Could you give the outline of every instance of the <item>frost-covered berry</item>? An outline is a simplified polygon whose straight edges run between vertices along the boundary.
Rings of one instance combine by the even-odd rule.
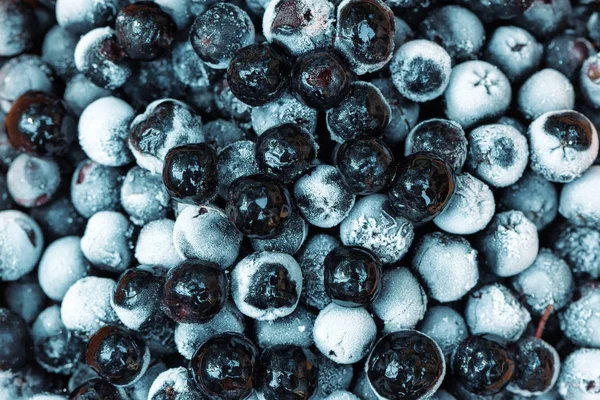
[[[47,247],[42,256],[38,268],[38,278],[40,286],[46,295],[51,299],[55,301],[61,301],[71,285],[81,278],[87,275],[90,266],[80,248],[80,238],[75,236],[68,236],[59,239],[53,242]]]
[[[320,312],[315,322],[313,334],[316,347],[320,350],[323,355],[340,364],[352,364],[358,362],[367,354],[375,340],[377,331],[374,320],[364,308],[347,308],[334,304],[330,304]]]
[[[120,190],[123,177],[121,169],[104,166],[91,160],[83,160],[77,167],[73,175],[71,183],[71,199],[75,208],[79,214],[87,218],[100,211],[117,211],[120,207]]]
[[[58,190],[61,180],[59,166],[52,158],[40,158],[32,156],[28,154],[21,154],[14,159],[10,166],[6,176],[7,188],[13,200],[19,205],[23,207],[30,208],[40,206],[47,204]]]
[[[402,96],[416,102],[425,102],[439,97],[445,90],[449,83],[452,70],[450,56],[444,48],[432,41],[420,39],[407,42],[397,50],[390,64],[390,70],[392,74],[392,81]]]
[[[597,283],[593,282],[587,282],[577,289],[574,295],[573,300],[560,315],[560,323],[561,329],[564,334],[570,341],[579,346],[592,347],[600,347],[600,331],[596,328],[600,322],[600,315],[592,310],[597,310],[600,305],[600,289]]]
[[[391,264],[400,260],[409,249],[414,237],[413,224],[406,219],[394,213],[390,206],[387,196],[379,193],[361,198],[354,206],[348,215],[342,222],[340,226],[340,238],[343,244],[349,246],[361,246],[372,251],[376,255],[386,264]]]
[[[485,228],[494,215],[495,209],[495,203],[494,196],[488,185],[477,178],[467,173],[464,173],[456,176],[456,188],[453,196],[448,203],[444,211],[433,220],[434,224],[444,231],[454,234],[472,234],[482,230]]]
[[[423,236],[416,249],[412,264],[414,269],[424,282],[426,289],[432,298],[440,302],[450,302],[458,300],[466,294],[477,284],[479,277],[477,258],[477,253],[466,239],[459,236],[450,235],[439,232],[434,232]]]
[[[175,328],[174,337],[178,352],[184,357],[189,360],[200,345],[213,336],[227,332],[233,332],[243,334],[245,329],[244,316],[237,308],[233,302],[228,301],[220,311],[211,319],[204,323],[194,323],[190,324],[182,323]]]
[[[190,41],[188,40],[181,40],[173,46],[171,53],[171,59],[173,71],[176,79],[182,84],[195,91],[198,90],[200,91],[209,89],[211,85],[211,77],[212,79],[211,69],[202,62],[199,59]],[[212,93],[211,89],[208,93]]]
[[[301,268],[304,282],[303,286],[302,297],[303,302],[311,307],[321,310],[331,302],[331,300],[325,291],[324,282],[324,261],[329,252],[340,245],[340,242],[334,237],[323,233],[319,233],[309,238],[304,246],[295,257]]]
[[[257,320],[254,323],[258,347],[265,348],[276,345],[293,345],[307,348],[313,345],[313,327],[316,316],[313,312],[302,306],[298,306],[292,314],[271,321]]]
[[[204,142],[201,117],[188,105],[180,101],[172,99],[160,99],[149,104],[143,113],[138,115],[131,121],[131,125],[127,128],[129,132],[128,145],[139,166],[155,173],[162,173],[165,158],[170,149],[187,144]]]
[[[491,334],[496,335],[508,341],[515,341],[522,335],[531,319],[529,312],[519,303],[519,301],[509,289],[499,283],[495,283],[483,287],[471,293],[468,298],[464,313],[466,322],[472,334]]]
[[[132,222],[136,225],[142,226],[151,221],[166,217],[169,210],[170,198],[164,187],[161,176],[136,166],[129,170],[123,182],[121,189],[121,204],[129,216]]]
[[[327,396],[324,400],[360,400],[360,398],[350,392],[342,390],[338,390],[338,391],[333,392]]]
[[[533,73],[537,68],[541,61],[543,53],[543,46],[525,29],[514,26],[501,26],[495,30],[486,47],[484,58],[487,62],[497,66],[506,76],[512,82],[521,82]]]
[[[575,78],[585,60],[591,55],[596,53],[594,46],[589,40],[582,35],[572,31],[567,31],[564,33],[556,36],[546,45],[545,52],[545,63],[547,67],[556,69],[562,73],[571,80]],[[576,20],[577,16],[573,15],[573,20]],[[580,14],[577,11],[573,14]]]
[[[555,69],[547,68],[539,71],[532,75],[521,87],[518,94],[518,107],[522,115],[529,120],[533,120],[547,112],[569,109],[573,109],[575,101],[575,92],[573,86],[567,77]]]
[[[596,226],[600,221],[600,204],[597,199],[598,187],[600,180],[600,166],[594,166],[589,168],[578,178],[564,185],[561,191],[558,211],[564,217],[573,225],[585,225]]]
[[[295,124],[311,134],[315,134],[317,123],[317,110],[313,109],[297,99],[288,91],[284,91],[280,97],[263,105],[253,107],[251,113],[251,121],[252,127],[258,136],[270,129],[285,124]]]
[[[77,72],[74,61],[74,51],[78,41],[78,36],[66,30],[59,25],[54,25],[46,34],[42,46],[42,60],[49,64],[57,75],[66,81],[73,77]]]
[[[75,34],[83,34],[97,27],[104,26],[108,24],[114,20],[120,7],[119,0],[102,0],[98,1],[92,0],[56,0],[56,18],[59,25],[63,28]]]
[[[580,227],[568,225],[559,230],[556,241],[553,246],[555,252],[568,263],[576,277],[597,279],[600,275],[600,232],[594,228],[588,227]]]
[[[14,56],[30,48],[34,43],[37,32],[36,28],[38,23],[34,9],[29,3],[16,0],[8,0],[0,3],[0,20],[4,21],[0,32],[0,57],[9,57]]]
[[[260,172],[258,164],[255,157],[256,149],[254,142],[247,140],[242,140],[230,144],[224,148],[218,156],[217,163],[217,175],[219,187],[218,192],[221,197],[227,198],[227,193],[230,186],[235,180],[241,177],[256,174]]]
[[[326,49],[332,47],[334,40],[335,18],[335,5],[326,0],[304,0],[298,1],[276,0],[267,2],[263,18],[262,29],[266,40],[282,47],[293,56],[299,56],[317,49]]]
[[[529,337],[519,340],[515,345],[514,351],[515,357],[515,373],[513,379],[507,387],[507,391],[526,397],[539,396],[549,392],[554,386],[558,378],[560,370],[560,357],[556,350],[549,344],[538,338]]]
[[[598,388],[600,384],[600,349],[581,348],[576,350],[567,357],[562,364],[560,375],[557,384],[558,391],[562,398],[576,400],[592,400],[598,396]]]
[[[317,363],[319,368],[318,375],[318,390],[317,398],[326,396],[338,391],[344,391],[349,389],[354,375],[352,366],[345,364],[339,364],[331,360],[322,354],[319,354]]]
[[[591,56],[583,63],[579,75],[579,87],[583,96],[589,105],[597,108],[600,104],[600,56],[596,54]]]
[[[468,335],[468,330],[464,319],[461,314],[452,308],[445,306],[436,306],[429,309],[418,326],[418,330],[432,338],[439,346],[446,358],[448,359],[458,344],[464,340]]]
[[[220,80],[213,86],[214,100],[216,108],[224,117],[233,119],[242,122],[248,122],[250,118],[252,107],[239,99],[234,95],[226,79]]]
[[[480,255],[486,267],[495,274],[502,277],[513,276],[525,270],[534,262],[539,250],[539,240],[536,226],[519,211],[513,210],[496,214],[484,232],[479,238]]]
[[[200,392],[194,381],[191,373],[187,368],[181,367],[177,367],[166,370],[158,375],[152,384],[148,393],[148,400],[163,400],[168,398],[173,395],[175,399],[200,399],[204,397]]]
[[[233,121],[222,119],[215,119],[215,120],[207,122],[203,127],[205,142],[211,145],[215,150],[218,155],[226,146],[244,139],[246,135],[245,131]]]
[[[86,107],[93,102],[103,97],[110,96],[112,92],[108,90],[95,85],[91,82],[82,74],[78,73],[71,78],[66,84],[65,91],[63,97],[68,107],[76,116],[80,116]]]
[[[105,89],[114,90],[124,85],[132,74],[132,71],[125,53],[118,43],[115,31],[109,27],[93,29],[81,37],[75,49],[74,57],[77,70],[83,74],[89,80],[96,85]]]
[[[31,353],[31,339],[26,322],[17,314],[5,308],[0,308],[0,335],[3,345],[0,349],[0,370],[3,374],[8,373],[13,369],[18,370],[25,366]]]
[[[531,168],[549,181],[566,183],[580,176],[593,162],[598,154],[598,137],[595,127],[587,117],[575,111],[567,110],[544,113],[534,120],[529,127],[528,132],[530,147]]]
[[[87,339],[101,327],[118,321],[118,317],[112,308],[110,303],[110,299],[116,286],[116,282],[112,279],[89,276],[82,278],[77,281],[70,287],[65,295],[61,304],[61,318],[66,328],[72,331],[76,335]]]
[[[250,255],[241,260],[232,271],[231,280],[232,297],[239,310],[245,315],[258,320],[272,320],[289,315],[294,311],[298,303],[303,284],[302,272],[297,262],[289,254],[270,252],[258,252]]]
[[[384,325],[383,331],[387,333],[403,329],[413,329],[423,317],[427,307],[427,296],[418,281],[408,268],[402,267],[385,270],[383,277],[382,290],[379,297],[372,306],[373,312],[383,321]]]
[[[348,215],[354,205],[355,199],[354,194],[349,191],[344,184],[340,173],[335,167],[325,164],[321,164],[308,172],[295,183],[293,195],[297,205],[305,219],[311,224],[319,227],[326,228],[333,227],[341,223],[344,218]]]
[[[293,212],[290,218],[279,235],[275,237],[267,239],[260,239],[256,238],[250,239],[252,247],[255,251],[266,251],[286,253],[292,255],[300,249],[307,237],[309,225],[298,212]]]
[[[168,219],[159,219],[148,223],[142,228],[138,236],[135,251],[135,257],[138,263],[148,265],[158,265],[170,269],[183,260],[175,249],[173,236],[175,221]]]
[[[499,207],[503,210],[514,210],[521,211],[529,220],[535,224],[538,230],[542,230],[554,220],[557,214],[558,208],[558,194],[555,186],[541,176],[530,171],[526,171],[523,175],[521,179],[514,184],[502,190],[499,200]]]
[[[446,114],[448,118],[457,122],[466,129],[487,121],[496,119],[504,114],[511,102],[512,92],[510,83],[504,74],[495,66],[484,61],[475,60],[462,63],[453,68],[444,96],[446,107]]]
[[[217,207],[205,205],[198,207],[188,207],[181,212],[176,220],[173,232],[173,240],[177,253],[184,258],[195,258],[217,264],[222,268],[226,268],[232,265],[238,256],[242,236],[229,221],[225,213]]]
[[[336,22],[335,47],[356,74],[361,75],[379,70],[385,66],[392,57],[394,49],[394,35],[395,25],[394,14],[387,4],[380,0],[344,0],[338,4],[337,9]]]
[[[504,187],[511,185],[520,179],[527,166],[529,159],[529,151],[526,137],[512,126],[499,124],[483,125],[471,131],[468,136],[469,145],[466,164],[473,174],[491,186]]]
[[[104,97],[93,102],[85,109],[81,115],[78,128],[79,134],[79,142],[83,150],[89,158],[103,165],[110,166],[121,166],[130,162],[133,158],[127,147],[127,140],[129,124],[134,116],[134,110],[128,103],[115,97]]]
[[[35,276],[30,275],[18,280],[7,283],[4,288],[4,294],[3,298],[7,308],[21,316],[28,324],[32,323],[43,309],[46,304],[47,298],[35,278]]]
[[[129,267],[133,257],[133,245],[131,241],[133,233],[133,226],[123,214],[113,211],[102,211],[93,215],[88,221],[84,234],[81,239],[81,249],[83,253],[93,266],[102,270],[119,273]]]
[[[39,225],[30,217],[20,211],[12,210],[0,211],[0,241],[3,245],[0,248],[0,280],[7,281],[13,281],[17,280],[31,272],[36,265],[42,253],[44,246],[44,239]]]

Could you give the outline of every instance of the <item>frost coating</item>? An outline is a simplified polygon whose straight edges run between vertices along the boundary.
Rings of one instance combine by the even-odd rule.
[[[339,390],[332,393],[324,399],[327,400],[360,400],[359,397],[358,397],[350,392],[346,391]]]
[[[382,290],[379,296],[372,306],[374,312],[384,323],[383,333],[387,333],[397,331],[403,329],[413,329],[423,317],[427,308],[427,296],[419,283],[408,268],[401,267],[399,268],[389,269],[383,273]]]
[[[210,87],[210,83],[208,70],[204,63],[199,58],[195,52],[191,43],[188,39],[177,43],[173,48],[171,54],[171,58],[174,72],[176,77],[180,82],[194,90],[206,89]]]
[[[128,171],[121,188],[121,203],[134,225],[145,226],[148,222],[166,217],[169,210],[170,198],[165,188],[161,175],[151,173],[150,171],[135,166]]]
[[[297,212],[293,212],[280,235],[270,239],[250,239],[252,247],[255,251],[267,251],[287,253],[291,255],[295,253],[300,249],[308,234],[308,224]]]
[[[591,166],[582,176],[564,185],[560,195],[559,212],[563,216],[573,225],[586,225],[596,227],[600,224],[600,166]]]
[[[270,128],[288,123],[296,124],[311,134],[315,133],[317,122],[317,110],[311,108],[299,101],[288,92],[286,92],[277,99],[262,106],[252,107],[251,116],[252,127],[258,136]]]
[[[162,400],[173,394],[171,393],[181,394],[177,399],[186,400],[193,400],[202,399],[204,396],[199,392],[195,383],[189,370],[183,367],[178,367],[169,369],[158,375],[158,376],[152,384],[148,393],[148,400]]]
[[[518,99],[518,105],[520,111],[526,119],[532,120],[547,112],[569,109],[573,109],[575,101],[575,91],[569,79],[557,70],[546,68],[535,73],[523,84],[519,90]]]
[[[477,258],[477,253],[466,239],[459,236],[452,236],[437,231],[423,236],[415,252],[412,266],[421,277],[428,291],[432,298],[443,303],[455,301],[461,298],[466,294],[477,284],[479,277]]]
[[[567,357],[563,362],[560,375],[557,384],[558,391],[562,398],[572,400],[594,400],[598,399],[598,387],[600,387],[600,349],[581,348],[576,350]]]
[[[450,307],[444,306],[436,306],[428,310],[420,324],[418,330],[431,337],[439,346],[445,356],[449,358],[455,347],[468,336],[468,330],[465,322],[461,314]]]
[[[441,214],[436,217],[433,221],[436,226],[445,231],[452,234],[472,234],[480,231],[486,227],[494,215],[495,209],[495,204],[494,195],[487,184],[467,173],[456,176],[456,188],[454,194]]]
[[[376,338],[377,330],[375,323],[372,318],[366,310],[362,308],[345,308],[332,303],[320,312],[315,322],[314,329],[314,339],[316,347],[320,350],[323,355],[340,364],[350,364],[358,362],[368,353]]]
[[[270,321],[264,321],[258,320],[254,322],[257,340],[257,344],[262,348],[265,348],[276,345],[294,345],[307,348],[313,344],[313,324],[317,316],[302,306],[297,306],[293,313],[287,316]]]
[[[141,264],[162,266],[169,269],[180,263],[184,259],[176,252],[173,240],[173,234],[175,222],[169,219],[160,219],[147,223],[140,231],[135,249],[135,259]]]
[[[84,234],[81,239],[81,249],[86,258],[96,267],[103,270],[115,273],[121,272],[128,268],[132,260],[132,252],[133,244],[130,242],[133,234],[133,226],[125,216],[120,213],[112,211],[102,211],[93,215],[88,221]]]
[[[575,276],[580,277],[596,279],[600,276],[600,232],[593,228],[585,227],[566,226],[560,232],[557,239],[554,244],[554,249],[560,257],[564,259],[570,266]]]
[[[64,94],[64,100],[69,108],[76,116],[80,116],[87,106],[100,98],[110,96],[113,91],[96,86],[91,82],[82,74],[77,74],[67,83]]]
[[[475,291],[469,296],[465,310],[465,319],[472,334],[481,334],[485,333],[497,335],[509,341],[515,341],[521,337],[531,319],[530,315],[511,292],[504,286],[498,283],[494,283],[483,287]]]
[[[0,111],[9,112],[13,102],[20,96],[29,90],[37,90],[49,93],[53,92],[54,79],[52,70],[49,65],[38,56],[23,54],[7,61],[0,69]]]
[[[356,203],[348,215],[342,222],[340,226],[340,238],[343,244],[349,246],[361,246],[370,250],[378,256],[383,263],[390,264],[398,261],[405,255],[413,241],[414,235],[413,225],[406,219],[397,215],[391,210],[387,195],[375,194],[363,198]]]
[[[88,159],[86,159],[78,164],[71,181],[71,199],[73,206],[83,217],[88,218],[100,211],[117,211],[120,207],[120,189],[123,178],[121,169],[104,166]]]
[[[8,191],[15,202],[22,207],[30,208],[44,205],[49,202],[51,198],[58,190],[60,183],[60,172],[59,165],[51,158],[40,158],[24,153],[16,157],[11,164],[6,175],[6,180]]]
[[[0,280],[9,281],[15,281],[26,275],[34,269],[41,255],[44,245],[44,240],[40,227],[32,218],[20,211],[12,210],[0,211]]]
[[[592,282],[585,284],[579,288],[575,297],[577,299],[570,304],[559,317],[561,329],[565,336],[575,344],[580,346],[595,347],[600,347],[600,289],[596,283]]]
[[[92,28],[106,24],[112,21],[119,10],[120,6],[119,0],[56,0],[56,20],[60,26],[74,33],[82,34],[87,32]]]
[[[218,156],[217,163],[217,174],[219,187],[218,191],[220,196],[225,199],[227,198],[227,192],[230,185],[238,178],[255,174],[260,172],[255,156],[255,143],[248,140],[241,140],[225,147]]]
[[[336,391],[340,390],[344,391],[349,389],[353,376],[353,369],[351,365],[339,364],[333,361],[321,354],[319,354],[317,364],[319,368],[318,373],[318,393],[317,398],[326,396]]]
[[[519,82],[536,70],[543,56],[543,47],[527,30],[514,26],[501,26],[495,30],[487,45],[484,58],[487,61],[501,69],[511,82]]]

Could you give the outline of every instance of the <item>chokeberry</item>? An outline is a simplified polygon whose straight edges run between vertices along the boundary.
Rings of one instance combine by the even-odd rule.
[[[92,379],[88,380],[71,391],[68,398],[70,400],[87,400],[91,399],[114,400],[126,400],[121,390],[103,379],[97,378]]]
[[[396,176],[390,187],[388,195],[392,209],[397,213],[415,223],[430,221],[442,212],[454,194],[455,188],[455,175],[448,163],[432,153],[416,153],[406,158],[397,168]]]
[[[228,281],[220,267],[215,264],[204,261],[191,259],[184,261],[169,271],[164,284],[163,301],[163,310],[169,317],[178,322],[187,323],[200,323],[208,321],[218,313],[224,305],[228,294]]]
[[[290,196],[284,185],[275,177],[263,174],[256,174],[239,178],[231,184],[228,191],[227,204],[225,212],[233,225],[243,234],[251,238],[270,238],[278,235],[292,214],[292,204]]]
[[[4,371],[21,368],[27,362],[31,348],[30,337],[27,325],[23,318],[14,312],[4,308],[0,308],[0,371]]]
[[[253,343],[243,335],[229,332],[212,337],[201,345],[196,351],[191,360],[192,373],[198,386],[203,393],[211,398],[217,398],[225,400],[244,400],[253,392],[258,352]]]
[[[378,257],[370,251],[364,248],[356,246],[340,246],[331,251],[324,260],[324,281],[326,293],[332,298],[333,302],[346,307],[357,307],[370,305],[378,296],[381,290],[382,280],[382,264]]]
[[[199,205],[211,200],[217,194],[217,157],[215,151],[210,145],[203,143],[189,144],[173,148],[167,153],[164,163],[163,176],[163,181],[168,193],[174,200],[185,203]]]
[[[64,104],[59,98],[47,93],[39,91],[28,91],[19,97],[14,103],[6,117],[6,125],[8,138],[12,146],[20,151],[25,151],[37,156],[53,156],[66,154],[77,136],[77,127],[74,119],[70,114]]]
[[[550,345],[541,339],[530,337],[518,341],[515,345],[515,374],[508,388],[509,391],[526,395],[539,395],[547,392],[553,387],[558,377],[560,369],[560,359],[555,349]]]

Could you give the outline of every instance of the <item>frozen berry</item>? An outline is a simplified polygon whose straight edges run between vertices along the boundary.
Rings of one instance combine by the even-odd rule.
[[[95,28],[108,25],[113,22],[119,9],[119,0],[104,0],[100,2],[92,0],[56,0],[56,18],[59,25],[63,28],[75,34],[83,34]]]
[[[272,321],[262,321],[258,320],[254,321],[254,325],[258,346],[263,349],[271,346],[280,345],[292,345],[307,348],[313,345],[312,329],[317,315],[303,306],[299,305],[292,314]]]
[[[71,183],[71,199],[75,208],[83,217],[88,218],[100,211],[117,211],[120,207],[120,190],[123,178],[123,171],[117,168],[107,167],[88,159],[81,162],[74,171]]]
[[[85,256],[96,268],[107,271],[120,273],[129,267],[133,257],[132,245],[133,226],[130,222],[123,214],[113,211],[102,211],[95,214],[88,220],[84,234],[81,239],[81,249]]]
[[[260,136],[268,129],[284,124],[291,123],[298,126],[311,134],[316,134],[317,119],[318,111],[308,106],[303,102],[292,95],[289,90],[285,90],[280,97],[261,106],[252,107],[251,118],[252,127],[256,134]]]
[[[31,340],[28,328],[26,322],[17,314],[5,308],[0,308],[0,343],[3,343],[0,347],[0,371],[4,371],[21,368],[25,365],[31,352]]]
[[[0,242],[4,244],[0,248],[0,279],[4,281],[15,281],[31,272],[36,266],[44,248],[44,239],[40,227],[32,218],[20,211],[12,210],[0,211]]]
[[[202,399],[203,397],[194,381],[191,373],[187,368],[181,367],[169,369],[159,374],[154,381],[148,391],[148,400],[164,400],[170,397],[174,398],[175,400],[191,398],[194,399]]]
[[[583,400],[592,398],[597,396],[600,383],[598,377],[600,373],[600,349],[594,349],[580,348],[568,355],[564,361],[561,369],[559,379],[557,383],[558,393],[564,398]]]
[[[73,389],[69,395],[69,400],[82,400],[95,399],[118,400],[122,400],[126,399],[125,394],[121,389],[100,378],[92,378]]]
[[[86,107],[93,102],[103,97],[110,96],[112,92],[109,90],[95,85],[91,82],[81,73],[77,73],[66,84],[64,95],[63,97],[69,108],[76,116],[80,116]]]
[[[38,23],[34,9],[30,3],[17,0],[8,0],[0,3],[0,20],[4,21],[0,33],[0,57],[11,57],[23,52],[33,46],[36,35],[36,28]]]
[[[49,64],[57,75],[66,81],[72,78],[77,72],[74,61],[74,51],[78,41],[78,37],[58,25],[54,25],[45,35],[42,47],[42,59]]]
[[[547,45],[545,51],[545,61],[546,67],[555,69],[565,75],[568,79],[573,80],[584,62],[587,58],[595,53],[594,46],[586,38],[571,32],[567,32],[553,38]]]
[[[539,71],[532,75],[521,87],[518,94],[518,106],[520,111],[526,119],[532,120],[547,112],[562,110],[573,109],[575,101],[575,91],[572,84],[566,76],[554,69],[547,68]]]
[[[138,226],[142,226],[152,221],[165,218],[169,212],[170,198],[160,176],[137,166],[133,166],[126,175],[121,188],[121,205],[133,223]]]
[[[589,347],[600,347],[600,333],[595,328],[600,322],[600,315],[590,310],[596,310],[600,304],[600,288],[596,282],[586,282],[579,287],[575,292],[573,296],[573,300],[560,315],[560,327],[565,336],[575,345]]]
[[[22,95],[29,91],[40,91],[50,94],[54,93],[55,85],[55,77],[51,67],[38,56],[28,54],[24,54],[13,58],[0,67],[0,111],[9,112],[13,103]]]
[[[473,1],[463,0],[463,2],[470,6],[475,12],[485,17],[489,20],[502,19],[510,19],[522,15],[535,0],[495,0],[483,1],[479,0]]]
[[[560,359],[558,354],[552,346],[541,339],[532,337],[530,338],[522,339],[517,342],[514,349],[515,373],[507,389],[511,392],[529,397],[541,395],[548,392],[552,389],[558,378],[560,370]]]
[[[59,187],[61,181],[59,165],[51,158],[40,158],[32,156],[28,154],[21,154],[14,159],[10,166],[6,176],[7,188],[13,199],[19,206],[30,208],[44,205],[48,203],[56,193]]]
[[[585,171],[582,176],[564,185],[561,190],[559,206],[559,211],[562,216],[569,220],[572,225],[582,225],[595,226],[600,219],[600,210],[596,201],[597,183],[600,179],[600,166],[594,165]]]
[[[429,308],[424,318],[419,324],[417,330],[432,338],[440,347],[447,361],[454,350],[468,335],[468,330],[463,317],[458,311],[448,306],[441,305]],[[445,400],[443,398],[437,400]]]
[[[576,277],[585,279],[589,278],[596,279],[600,276],[600,232],[594,228],[588,227],[580,227],[568,225],[558,229],[556,242],[555,240],[553,247],[559,257],[563,258],[569,265]]]
[[[339,240],[327,234],[319,233],[309,237],[305,245],[298,253],[295,257],[301,268],[304,282],[302,293],[302,301],[309,306],[321,310],[332,301],[326,293],[324,285],[324,269],[323,267],[324,261],[329,252],[340,245]]]
[[[308,233],[309,223],[303,219],[298,211],[292,213],[291,217],[288,223],[286,223],[280,235],[272,238],[264,239],[251,239],[250,242],[254,251],[265,251],[286,253],[292,255],[298,251],[306,239]]]

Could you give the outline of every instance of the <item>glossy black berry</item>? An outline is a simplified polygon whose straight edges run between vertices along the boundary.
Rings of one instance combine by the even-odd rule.
[[[397,213],[415,223],[420,223],[430,221],[442,212],[454,194],[456,183],[455,175],[450,166],[442,159],[431,153],[415,153],[404,160],[397,168],[394,180],[391,184],[388,195],[392,209]]]
[[[515,371],[515,365],[514,356],[500,338],[490,335],[474,335],[468,337],[457,346],[452,356],[451,366],[453,374],[468,391],[481,395],[492,395],[499,392],[508,385]]]
[[[173,148],[166,154],[163,171],[163,181],[166,189],[170,196],[175,200],[183,203],[200,205],[209,201],[216,195],[218,187],[217,178],[217,157],[215,151],[210,145],[203,143],[189,144]]]
[[[26,323],[23,318],[14,312],[4,308],[0,308],[0,371],[18,369],[24,366],[28,359],[31,352],[31,341],[29,331]]]
[[[559,139],[562,147],[573,149],[580,152],[587,150],[592,144],[592,139],[594,134],[594,130],[588,119],[582,114],[574,111],[566,110],[567,111],[553,113],[548,117],[543,126],[544,133],[555,137]]]
[[[366,195],[378,192],[385,188],[389,183],[393,176],[395,170],[393,153],[383,141],[377,138],[367,137],[361,137],[345,141],[338,149],[335,158],[335,165],[340,172],[344,182],[354,193],[361,195]]]
[[[292,212],[292,204],[290,196],[286,188],[276,177],[263,174],[257,174],[239,178],[230,185],[228,192],[226,212],[229,219],[239,232],[249,237],[262,239],[274,237],[281,233],[283,227],[290,217]]]
[[[469,7],[481,17],[485,20],[504,19],[509,19],[521,15],[535,0],[461,0],[462,3]],[[547,1],[545,0],[542,2],[547,3]]]
[[[225,333],[213,337],[202,344],[196,351],[191,360],[192,373],[197,384],[201,391],[207,396],[224,400],[240,400],[245,399],[253,392],[255,372],[258,351],[252,342],[244,336],[236,333]]]
[[[158,58],[167,52],[173,41],[177,30],[177,26],[171,17],[161,9],[159,5],[150,1],[140,1],[124,7],[118,13],[115,24],[116,35],[120,45],[131,58],[142,60],[153,60]]]
[[[439,347],[431,338],[417,331],[411,330],[403,330],[385,335],[378,341],[367,359],[365,370],[369,381],[374,391],[382,398],[393,400],[413,400],[427,398],[433,394],[439,387],[444,377],[445,371],[445,361],[444,356]]]
[[[316,357],[307,349],[291,345],[277,345],[265,349],[261,354],[257,377],[259,381],[257,390],[264,396],[265,400],[308,400],[316,390],[318,382],[318,369]]]
[[[231,91],[238,99],[247,104],[253,106],[263,105],[279,97],[288,85],[291,68],[286,58],[273,47],[266,44],[253,44],[239,50],[230,62],[227,72],[227,81]]]
[[[378,296],[381,290],[382,281],[382,264],[378,257],[370,251],[364,248],[356,246],[341,246],[332,250],[326,257],[324,263],[324,283],[326,294],[336,303],[345,307],[358,307],[370,305]]]
[[[15,149],[33,154],[37,156],[47,156],[66,155],[77,135],[77,126],[74,119],[67,110],[61,99],[45,92],[37,91],[28,91],[22,95],[15,101],[6,117],[6,126],[9,141]]]
[[[269,129],[259,136],[256,145],[256,159],[262,172],[273,174],[280,178],[284,182],[289,182],[301,175],[310,168],[317,155],[317,145],[311,134],[294,124],[283,124]]]
[[[184,323],[203,323],[214,317],[224,306],[228,293],[228,281],[223,271],[215,264],[205,261],[190,259],[184,261],[167,272],[163,295],[163,311],[171,318],[177,322]]]
[[[93,378],[76,387],[69,395],[68,400],[126,400],[122,393],[118,388],[106,381],[99,378]]]
[[[126,386],[131,384],[137,380],[145,371],[150,360],[150,353],[144,341],[133,333],[124,329],[114,326],[107,325],[101,328],[91,337],[88,343],[85,357],[87,364],[103,378],[114,385],[121,386]]]
[[[338,105],[348,93],[350,89],[350,84],[354,78],[354,74],[347,69],[343,61],[332,52],[324,51],[316,51],[303,55],[297,59],[294,65],[291,82],[293,94],[307,105],[316,109],[327,109]]]
[[[554,384],[556,380],[560,366],[557,352],[547,343],[540,339],[532,337],[519,340],[514,346],[515,362],[515,373],[510,385],[519,389],[517,390],[533,393],[542,393],[548,391]]]

